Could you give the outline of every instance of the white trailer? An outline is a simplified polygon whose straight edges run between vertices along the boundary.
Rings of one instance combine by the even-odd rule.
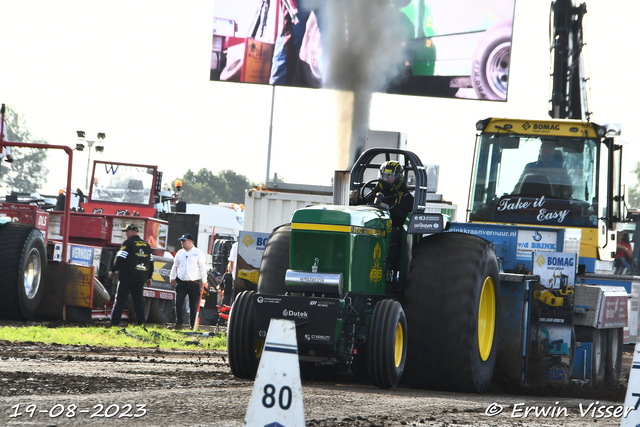
[[[244,227],[244,212],[239,208],[224,207],[216,205],[187,204],[187,213],[199,214],[200,216],[198,231],[198,245],[201,250],[208,254],[213,238],[214,234],[222,238],[227,238],[237,240],[239,233]],[[207,261],[209,268],[211,265],[211,256],[207,254]]]

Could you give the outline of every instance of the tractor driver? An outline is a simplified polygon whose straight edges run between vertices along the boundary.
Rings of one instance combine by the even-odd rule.
[[[539,185],[533,188],[536,193],[552,191],[544,196],[554,196],[559,198],[568,199],[572,199],[572,185],[571,180],[563,164],[563,159],[562,152],[556,149],[556,145],[554,141],[547,139],[542,139],[539,151],[538,161],[527,163],[524,169],[513,193],[526,193],[527,181],[531,180],[528,184],[546,184],[546,190],[544,185]],[[541,196],[544,194],[535,194],[535,196]]]
[[[381,165],[377,184],[371,192],[365,195],[365,199],[361,198],[359,193],[356,189],[350,194],[351,204],[359,204],[381,202],[380,207],[389,209],[392,223],[392,228],[388,260],[390,269],[394,271],[392,277],[396,275],[400,268],[400,260],[401,256],[400,243],[402,235],[400,229],[404,224],[408,214],[413,211],[414,197],[408,190],[404,177],[404,169],[400,163],[396,161],[387,161]],[[382,194],[382,200],[378,199],[378,194]]]
[[[350,194],[351,204],[358,204],[373,203],[376,198],[377,194],[381,193],[383,198],[381,206],[384,208],[389,208],[392,222],[392,227],[401,227],[404,223],[409,213],[413,210],[414,198],[412,194],[408,191],[404,177],[404,169],[400,163],[396,161],[387,161],[380,166],[378,182],[374,189],[362,199],[356,189]]]

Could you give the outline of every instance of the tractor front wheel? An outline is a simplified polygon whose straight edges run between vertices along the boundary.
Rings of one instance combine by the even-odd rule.
[[[409,327],[421,338],[413,339],[407,350],[406,377],[412,386],[431,389],[483,393],[491,382],[497,354],[501,295],[497,258],[492,243],[478,237],[462,233],[445,233],[430,236],[420,241],[415,247],[406,286],[404,307]]]
[[[264,344],[264,340],[256,340],[254,332],[253,297],[255,291],[242,291],[237,297],[231,309],[228,321],[227,340],[227,349],[230,367],[233,375],[239,378],[253,380],[257,372],[258,365]]]
[[[385,389],[397,387],[404,371],[407,348],[407,323],[404,311],[400,303],[391,299],[385,299],[376,304],[372,313],[367,350],[367,363],[369,375],[375,386]]]

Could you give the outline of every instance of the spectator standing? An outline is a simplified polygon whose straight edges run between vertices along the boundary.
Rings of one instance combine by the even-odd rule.
[[[617,250],[615,255],[614,266],[618,271],[627,274],[631,274],[632,265],[633,261],[633,252],[630,243],[629,235],[625,233],[618,231],[617,234]]]
[[[236,267],[238,248],[238,243],[237,241],[233,243],[231,248],[226,269],[223,278],[223,285],[224,283],[222,305],[230,306],[234,299],[235,280],[236,274]]]
[[[238,247],[238,243],[237,241],[233,243],[228,260],[228,262],[226,270],[227,273],[231,273],[234,281],[235,281],[236,275],[236,270],[235,266],[237,261]]]
[[[112,278],[115,271],[119,271],[119,281],[116,294],[116,298],[111,315],[111,326],[118,326],[121,320],[122,313],[129,293],[131,294],[138,324],[143,326],[145,321],[145,306],[143,296],[143,288],[146,283],[150,285],[153,272],[153,258],[150,245],[138,236],[139,229],[134,223],[121,230],[126,233],[126,239],[116,255],[116,261],[112,269],[109,273],[109,278]]]
[[[182,248],[177,252],[170,275],[170,284],[176,288],[176,306],[177,322],[174,328],[181,329],[183,321],[183,307],[186,296],[189,295],[190,323],[190,328],[194,328],[202,288],[207,286],[206,277],[206,261],[205,254],[194,245],[192,235],[188,233],[177,239],[181,242]]]

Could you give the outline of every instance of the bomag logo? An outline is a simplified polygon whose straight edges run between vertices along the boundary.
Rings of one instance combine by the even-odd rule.
[[[536,131],[549,131],[553,130],[554,131],[558,131],[560,130],[560,126],[556,124],[534,124],[533,126],[533,130]]]

